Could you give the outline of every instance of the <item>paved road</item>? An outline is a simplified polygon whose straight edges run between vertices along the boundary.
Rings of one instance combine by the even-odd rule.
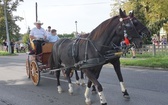
[[[64,92],[61,94],[57,93],[56,86],[56,81],[54,76],[47,73],[43,74],[41,79],[40,86],[37,87],[32,84],[31,80],[27,79],[25,71],[25,64],[26,54],[20,54],[19,56],[5,57],[0,57],[0,105],[85,105],[83,93],[84,93],[85,87],[73,85],[74,89],[74,93],[71,97],[68,93],[68,85],[65,81],[66,81],[62,76],[62,82],[61,82]],[[126,101],[122,96],[118,80],[114,71],[112,67],[108,65],[104,66],[100,76],[100,80],[104,88],[105,95],[107,99],[108,105],[168,105],[168,71],[160,71],[144,69],[126,68],[122,68],[122,70],[126,86],[130,95],[131,99]],[[99,99],[97,95],[91,95],[93,105],[99,105]]]

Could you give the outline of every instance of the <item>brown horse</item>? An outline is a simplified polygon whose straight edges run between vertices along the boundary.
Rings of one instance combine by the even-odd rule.
[[[58,69],[62,67],[63,65],[66,69],[66,73],[68,74],[70,73],[72,68],[77,68],[83,71],[92,83],[97,87],[99,96],[100,98],[100,102],[102,105],[106,105],[107,104],[103,91],[103,89],[96,76],[99,72],[98,69],[101,69],[104,64],[109,60],[106,55],[110,52],[113,47],[114,50],[115,46],[119,46],[120,42],[124,39],[124,35],[127,35],[130,41],[135,47],[140,48],[142,45],[142,40],[130,17],[125,15],[125,14],[120,8],[120,11],[119,16],[115,16],[103,22],[93,30],[90,34],[83,37],[75,41],[70,39],[61,39],[54,44],[53,49],[51,55],[50,63],[51,69],[54,68]],[[91,84],[90,86],[89,81],[86,89],[85,92],[85,97],[86,99],[85,101],[88,105],[91,101],[89,95],[89,91]],[[56,72],[58,91],[62,91],[60,84],[59,77],[60,79],[60,71],[56,71]],[[68,78],[69,82],[69,92],[73,92],[72,86],[70,78]]]
[[[123,77],[121,72],[120,63],[120,56],[117,56],[112,59],[110,59],[105,63],[111,63],[113,66],[118,78],[120,83],[121,89],[122,92],[124,97],[126,98],[130,98],[125,85],[124,84]],[[151,33],[147,28],[148,27],[145,27],[141,22],[140,23],[138,19],[134,17],[134,13],[133,11],[129,13],[129,16],[131,20],[135,27],[135,28],[139,34],[142,38],[149,37],[150,37]],[[94,85],[93,86],[92,92],[95,93],[96,91],[96,89]],[[99,73],[98,72],[96,76],[97,78],[99,77]],[[101,67],[100,69],[97,70],[100,71],[101,71]],[[91,81],[88,82],[90,82],[89,84],[91,85]],[[114,49],[116,48],[112,49],[112,50],[116,50]],[[125,52],[127,52],[126,50]]]

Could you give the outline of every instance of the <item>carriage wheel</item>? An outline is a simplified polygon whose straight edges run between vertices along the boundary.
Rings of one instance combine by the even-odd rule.
[[[32,80],[34,85],[37,86],[39,85],[40,79],[40,73],[39,68],[36,61],[32,61],[31,63],[30,76]]]
[[[30,77],[30,63],[28,58],[26,61],[26,73],[28,77],[29,79]]]

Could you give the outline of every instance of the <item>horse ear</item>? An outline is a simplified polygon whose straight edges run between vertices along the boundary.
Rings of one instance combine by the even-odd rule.
[[[126,15],[126,11],[124,9],[123,13]]]
[[[134,17],[134,11],[133,10],[129,12],[129,16],[132,17]]]
[[[120,7],[119,12],[121,18],[122,18],[126,17],[126,15],[121,9]]]

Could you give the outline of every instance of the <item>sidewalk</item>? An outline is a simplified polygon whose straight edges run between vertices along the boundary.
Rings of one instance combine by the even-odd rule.
[[[121,68],[130,68],[143,69],[153,70],[157,70],[168,71],[168,68],[164,68],[154,67],[150,67],[136,66],[127,66],[121,65]],[[113,68],[113,65],[109,63],[103,66],[110,68]]]

